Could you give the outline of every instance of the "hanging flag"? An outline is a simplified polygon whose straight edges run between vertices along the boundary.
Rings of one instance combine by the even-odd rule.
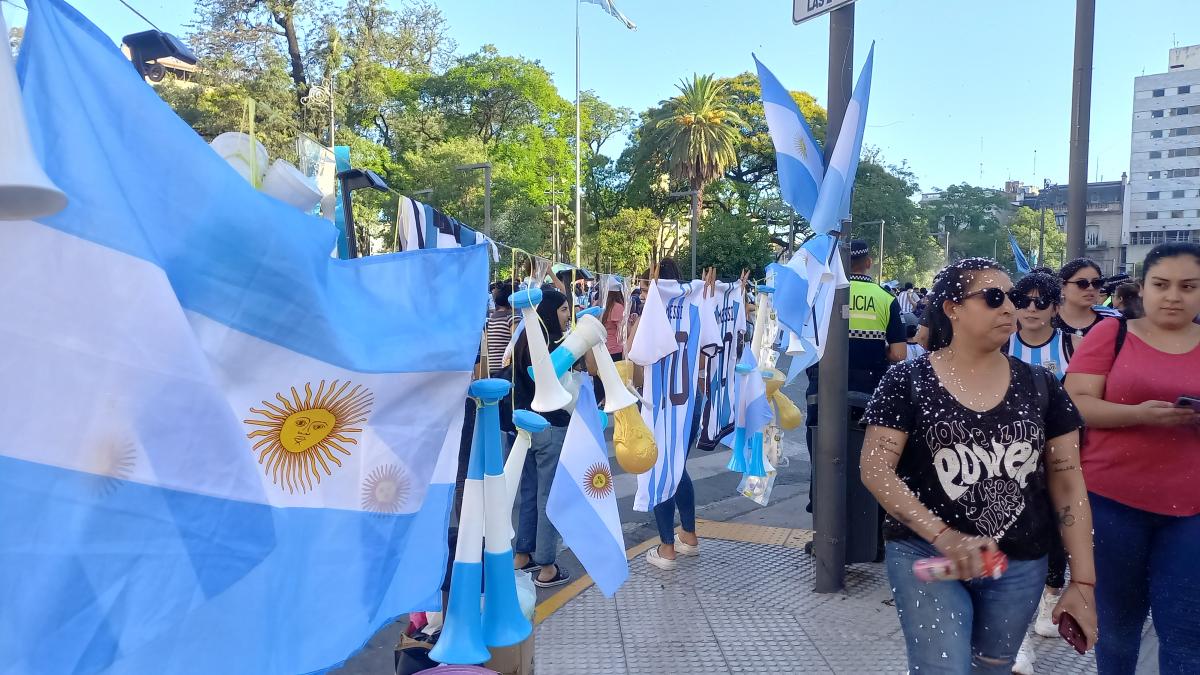
[[[26,673],[287,674],[324,671],[342,662],[399,614],[439,607],[464,401],[486,310],[487,251],[484,245],[350,260],[333,259],[336,227],[253,189],[162,101],[103,32],[60,0],[28,0],[30,15],[19,63],[23,102],[46,171],[69,196],[68,208],[53,217],[4,224],[0,343],[8,381],[20,384],[21,402],[0,407],[0,514],[0,656],[0,671]]]
[[[849,286],[839,255],[834,250],[838,242],[836,237],[827,234],[816,236],[806,242],[786,265],[772,264],[768,269],[775,273],[775,305],[778,321],[790,331],[784,343],[787,353],[793,356],[788,375],[789,382],[806,368],[818,362],[825,349],[829,323],[833,309],[834,294],[837,289]]]
[[[585,378],[580,388],[579,397],[567,431],[546,506],[547,516],[561,535],[566,546],[570,548],[606,597],[611,597],[627,578],[629,573],[615,491],[602,428],[590,378]]]
[[[1009,236],[1010,244],[1014,257],[1018,272],[1022,274],[1028,274],[1032,268],[1021,250],[1017,241],[1014,235],[1010,233]]]
[[[736,394],[739,399],[737,403],[737,424],[746,430],[746,438],[750,439],[756,434],[762,432],[775,416],[768,400],[766,387],[762,377],[757,368],[757,362],[750,350],[744,350],[741,363],[753,367],[753,371],[745,375],[740,375]]]
[[[636,30],[637,26],[616,8],[613,0],[582,0],[585,2],[599,6],[612,16],[622,22],[625,26],[631,30]]]
[[[840,221],[849,216],[851,195],[861,152],[872,77],[874,44],[871,48],[847,107],[832,155],[826,168],[820,191],[810,224],[817,234],[824,234],[839,228]]]
[[[824,174],[823,151],[790,93],[769,70],[752,54],[758,71],[765,114],[772,142],[776,151],[779,186],[782,199],[798,213],[811,221]]]

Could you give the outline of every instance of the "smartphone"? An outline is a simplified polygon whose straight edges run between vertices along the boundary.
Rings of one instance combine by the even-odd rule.
[[[1087,649],[1087,641],[1082,629],[1073,616],[1064,611],[1060,616],[1058,626],[1060,636],[1080,654],[1085,654]]]
[[[1175,403],[1179,407],[1191,407],[1195,412],[1200,412],[1200,397],[1184,396],[1180,396]]]

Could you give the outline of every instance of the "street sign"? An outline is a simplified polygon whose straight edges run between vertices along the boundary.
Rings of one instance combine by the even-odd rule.
[[[856,0],[793,0],[794,4],[793,11],[793,23],[798,24],[829,12],[840,7],[855,1]]]

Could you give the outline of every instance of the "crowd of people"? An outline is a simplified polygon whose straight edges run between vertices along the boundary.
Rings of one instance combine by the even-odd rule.
[[[1134,673],[1144,621],[1152,615],[1158,635],[1161,673],[1191,673],[1200,661],[1200,573],[1192,562],[1200,550],[1200,411],[1200,347],[1200,246],[1184,243],[1161,244],[1146,257],[1140,280],[1105,278],[1095,261],[1071,260],[1060,269],[1038,268],[1016,280],[991,259],[966,259],[942,269],[930,289],[879,285],[869,274],[874,262],[866,242],[851,242],[850,388],[874,394],[860,421],[866,430],[860,476],[886,513],[880,545],[906,641],[911,672],[1032,673],[1036,654],[1027,629],[1048,638],[1072,628],[1080,648],[1095,647],[1101,674]],[[555,561],[560,539],[545,514],[546,500],[569,420],[565,410],[542,414],[551,425],[534,436],[521,482],[515,566],[533,572],[536,585],[551,588],[571,578]],[[537,326],[552,350],[562,340],[573,313],[586,305],[600,307],[608,351],[618,361],[637,328],[648,284],[640,282],[630,295],[566,270],[543,286]],[[493,285],[493,308],[486,327],[486,374],[514,379],[516,408],[530,410],[534,392],[527,338],[507,298],[519,284],[507,281]],[[695,495],[685,471],[674,498],[654,507],[662,544],[647,551],[648,564],[670,571],[679,555],[696,555]],[[951,559],[955,582],[928,583],[913,573],[916,560],[939,556]],[[810,369],[809,425],[816,424],[817,368]],[[665,260],[657,270],[660,278],[680,278],[673,261]],[[1007,571],[993,574],[996,553],[1006,556]],[[677,513],[683,534],[674,533]]]

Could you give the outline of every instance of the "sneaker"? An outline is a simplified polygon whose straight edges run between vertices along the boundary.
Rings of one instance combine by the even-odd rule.
[[[548,580],[541,580],[536,574],[533,578],[534,584],[540,588],[549,588],[562,585],[570,581],[570,574],[559,565],[555,576]]]
[[[649,564],[663,570],[674,570],[677,566],[677,561],[660,556],[657,545],[647,551],[646,558]]]
[[[1054,595],[1044,591],[1039,604],[1037,616],[1034,625],[1034,632],[1038,635],[1043,637],[1052,638],[1058,637],[1059,635],[1057,626],[1053,623],[1052,615],[1060,597],[1059,595]]]
[[[1018,675],[1034,675],[1034,665],[1035,655],[1033,643],[1031,636],[1027,634],[1021,644],[1011,672]]]
[[[519,571],[533,573],[540,571],[542,565],[537,563],[531,560],[524,565],[523,567],[517,568]]]
[[[681,540],[677,539],[674,543],[674,548],[677,555],[690,556],[698,556],[700,550],[698,545],[691,545],[684,542]]]

